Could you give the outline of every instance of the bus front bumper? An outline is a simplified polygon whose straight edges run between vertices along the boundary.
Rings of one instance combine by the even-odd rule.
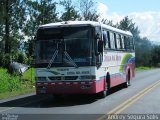
[[[105,87],[104,86],[104,80],[98,80],[100,81],[93,80],[95,81],[91,81],[75,82],[77,81],[71,82],[37,82],[36,85],[36,93],[39,94],[92,94],[97,93],[103,91]]]

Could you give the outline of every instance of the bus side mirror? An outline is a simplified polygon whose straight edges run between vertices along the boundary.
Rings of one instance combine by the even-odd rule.
[[[98,52],[101,53],[103,52],[103,45],[104,47],[103,43],[104,44],[102,40],[99,40],[98,43]]]

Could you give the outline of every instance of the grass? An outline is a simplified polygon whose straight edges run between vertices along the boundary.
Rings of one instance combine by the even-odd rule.
[[[7,98],[16,96],[25,94],[34,92],[35,90],[35,88],[33,87],[29,89],[18,90],[9,92],[9,91],[2,93],[0,93],[0,99],[6,99]]]
[[[23,75],[21,79],[25,81],[30,81],[32,83],[36,82],[35,81],[35,75],[34,77],[35,73],[35,69],[33,68],[31,68],[27,70]]]
[[[0,99],[8,98],[8,97],[24,94],[32,92],[35,90],[34,86],[35,82],[34,75],[34,68],[31,69],[31,68],[24,73],[23,76],[15,75],[17,74],[12,74],[12,75],[8,73],[7,69],[1,68],[0,69]]]
[[[139,66],[140,67],[136,67],[136,71],[138,71],[149,70],[153,69],[153,67],[149,67]]]

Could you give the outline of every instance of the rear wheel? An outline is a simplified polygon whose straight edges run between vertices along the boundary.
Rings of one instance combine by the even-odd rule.
[[[127,80],[124,84],[124,87],[127,88],[130,86],[130,69],[128,72]]]

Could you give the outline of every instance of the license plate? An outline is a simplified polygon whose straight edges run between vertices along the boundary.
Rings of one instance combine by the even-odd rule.
[[[39,90],[39,93],[46,93],[46,90],[44,88],[43,90]]]

